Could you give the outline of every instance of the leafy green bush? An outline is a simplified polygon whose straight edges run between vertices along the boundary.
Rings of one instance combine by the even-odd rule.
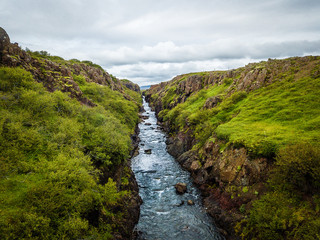
[[[244,239],[320,239],[320,197],[319,190],[320,168],[320,147],[302,143],[295,145],[289,146],[281,150],[277,157],[276,167],[271,177],[270,182],[271,191],[258,200],[254,202],[249,217],[237,225],[237,230]]]
[[[91,61],[87,60],[85,60],[81,62],[84,63],[88,65],[89,66],[97,68],[103,71],[104,71],[102,67],[100,65],[96,64]]]
[[[163,108],[167,108],[171,103],[174,99],[176,95],[176,87],[171,87],[173,88],[170,88],[166,94],[162,99]]]
[[[282,190],[303,194],[312,194],[319,193],[320,187],[320,146],[314,146],[308,143],[299,143],[299,144],[287,146],[286,148],[281,149],[277,157],[276,168],[273,175],[272,182],[275,187],[282,187],[281,191]]]
[[[139,119],[137,113],[139,108],[137,104],[133,102],[124,99],[124,97],[118,92],[112,91],[110,88],[93,83],[86,83],[80,87],[84,94],[89,98],[95,102],[100,104],[102,106],[118,119],[119,119],[124,126],[128,126],[131,131],[133,130]]]
[[[295,240],[306,239],[320,239],[319,201],[316,205],[317,211],[311,203],[303,201],[299,201],[298,199],[290,197],[288,194],[279,192],[272,192],[267,194],[257,201],[255,201],[250,212],[250,216],[237,225],[236,229],[242,238],[243,239],[271,239],[269,240],[278,239],[291,239]]]
[[[88,107],[71,98],[65,93],[58,91],[51,93],[45,90],[42,84],[36,82],[30,73],[20,68],[13,68],[1,67],[0,72],[0,223],[0,239],[110,239],[117,226],[117,222],[121,219],[121,214],[114,210],[129,192],[123,191],[118,191],[116,184],[112,179],[106,180],[101,184],[102,170],[112,176],[110,170],[127,159],[130,148],[130,139],[129,135],[133,130],[137,112],[138,106],[129,102],[121,95],[105,88],[91,86],[92,95],[97,94],[96,99],[97,107]],[[116,107],[111,104],[113,100],[119,105],[126,105]],[[82,85],[86,86],[86,82],[82,81]],[[79,76],[78,80],[84,80]]]

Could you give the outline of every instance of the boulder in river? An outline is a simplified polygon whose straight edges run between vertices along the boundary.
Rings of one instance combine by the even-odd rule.
[[[194,205],[194,202],[192,200],[188,200],[187,203],[189,205]]]
[[[187,190],[187,185],[184,183],[178,182],[180,183],[175,184],[175,188],[177,193],[180,194],[184,194]]]
[[[151,149],[147,149],[143,151],[146,153],[144,154],[151,154]]]
[[[145,123],[145,125],[153,125],[150,123]]]

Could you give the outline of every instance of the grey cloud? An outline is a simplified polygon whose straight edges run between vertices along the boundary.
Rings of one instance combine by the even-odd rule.
[[[164,1],[148,0],[2,0],[0,7],[0,25],[7,30],[12,41],[34,50],[47,50],[52,54],[61,56],[67,59],[75,58],[91,60],[105,67],[108,72],[120,77],[125,77],[135,81],[143,83],[169,80],[173,76],[186,72],[229,68],[241,66],[251,61],[256,61],[269,58],[280,58],[294,56],[301,56],[309,54],[320,55],[320,33],[320,0],[274,0],[264,1],[244,0],[240,1],[236,0],[223,1],[217,0],[202,0],[196,1],[186,0]]]

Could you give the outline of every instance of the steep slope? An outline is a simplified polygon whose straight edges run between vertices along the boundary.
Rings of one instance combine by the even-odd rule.
[[[71,60],[67,61],[59,57],[54,57],[43,51],[39,52],[24,51],[16,44],[11,44],[6,32],[0,27],[0,184],[0,239],[132,239],[134,226],[139,217],[139,207],[141,203],[136,182],[130,167],[130,154],[133,154],[137,139],[137,124],[139,120],[138,114],[141,106],[141,99],[139,89],[129,89],[119,80],[105,72],[101,67],[88,61]]]
[[[195,182],[203,191],[208,212],[213,216],[229,238],[235,237],[235,231],[244,238],[271,239],[307,239],[320,234],[319,213],[319,187],[316,183],[319,178],[320,107],[320,57],[309,56],[300,58],[298,57],[281,60],[271,60],[250,64],[245,67],[229,71],[218,71],[186,74],[175,77],[173,80],[155,85],[145,92],[146,98],[155,110],[165,130],[169,133],[168,150],[182,166],[191,172]],[[287,156],[294,156],[296,152],[296,158],[290,160]],[[308,186],[301,187],[302,183]],[[271,211],[270,206],[275,206]]]

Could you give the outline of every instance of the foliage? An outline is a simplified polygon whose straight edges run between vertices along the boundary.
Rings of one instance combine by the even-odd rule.
[[[241,229],[241,237],[244,239],[291,239],[295,240],[306,239],[320,239],[320,225],[319,210],[315,212],[315,208],[309,202],[301,201],[291,197],[285,193],[279,192],[272,192],[265,195],[259,200],[254,202],[253,206],[250,212],[250,217],[246,219],[240,224],[237,227],[238,232]],[[316,204],[316,208],[320,209],[319,200]],[[242,230],[241,228],[242,223]]]
[[[136,103],[127,100],[118,92],[112,91],[110,88],[93,83],[86,83],[80,86],[80,88],[86,96],[95,102],[97,102],[107,110],[111,112],[117,119],[119,119],[122,124],[126,124],[130,130],[134,128],[138,121],[138,115],[136,114],[138,111],[138,107]],[[137,100],[138,96],[131,92],[132,96],[134,96]],[[126,91],[129,93],[129,90]]]
[[[96,64],[91,61],[87,60],[85,60],[81,62],[84,63],[89,66],[97,68],[103,71],[105,70],[100,66],[101,65]]]
[[[272,185],[277,188],[282,187],[278,190],[283,190],[291,192],[297,194],[312,194],[319,193],[320,187],[320,147],[313,146],[309,143],[300,143],[295,145],[290,145],[285,148],[280,150],[276,163],[277,166],[273,174],[272,180]]]
[[[32,51],[28,49],[27,48],[27,52],[34,58],[39,58],[46,59],[54,61],[64,61],[64,59],[63,58],[58,56],[54,56],[50,55],[51,54],[46,51]]]
[[[249,217],[237,226],[238,231],[244,239],[320,239],[320,199],[319,188],[320,166],[320,147],[300,143],[300,144],[289,146],[279,152],[277,159],[277,166],[272,175],[270,181],[270,186],[272,190],[253,204]]]
[[[111,178],[106,183],[100,182],[102,166],[105,172],[116,167],[127,159],[130,148],[130,139],[129,135],[133,130],[138,107],[126,100],[119,94],[98,86],[87,84],[79,75],[78,79],[86,87],[87,94],[94,98],[97,107],[91,108],[81,104],[64,93],[57,91],[51,93],[45,90],[42,84],[36,82],[30,73],[20,68],[0,67],[0,224],[0,239],[111,239],[113,231],[117,228],[116,220],[121,218],[121,214],[113,210],[127,193],[126,191],[119,191]],[[111,101],[117,102],[114,106]]]

